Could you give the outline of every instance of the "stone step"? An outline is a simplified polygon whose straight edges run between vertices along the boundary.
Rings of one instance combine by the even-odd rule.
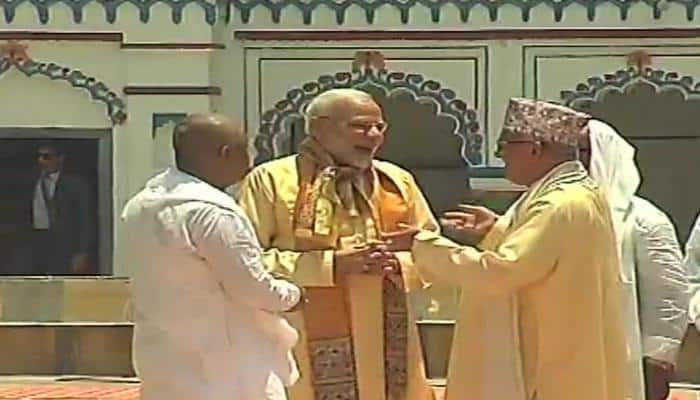
[[[57,375],[70,374],[104,376],[134,376],[131,359],[132,332],[133,324],[126,322],[1,322],[0,327],[0,360],[0,375],[16,374],[25,375]],[[440,379],[445,377],[451,342],[452,324],[446,321],[429,321],[418,323],[426,357],[426,371],[429,378]]]
[[[0,324],[0,376],[28,375],[49,377],[57,375],[73,375],[73,380],[81,380],[74,375],[97,377],[103,377],[109,381],[114,377],[129,378],[135,376],[132,366],[131,356],[132,324],[126,323],[85,322],[79,323],[51,322],[45,323],[5,322]],[[426,373],[435,386],[440,386],[446,376],[451,344],[453,325],[450,321],[422,321],[418,323],[425,357]],[[676,388],[697,390],[699,380],[698,376],[700,337],[693,329],[686,338],[681,356],[678,371]]]
[[[116,323],[94,322],[72,323],[57,322],[51,323],[5,322],[0,324],[0,375],[93,375],[134,377],[131,360],[132,325],[128,323]]]
[[[127,306],[129,299],[129,280],[125,278],[102,277],[70,278],[36,277],[2,277],[0,281],[0,321],[15,322],[81,322],[85,321],[98,322],[127,322]]]
[[[0,326],[0,366],[0,375],[15,374],[47,375],[70,374],[80,374],[102,376],[134,376],[131,359],[132,324],[127,322],[2,322]],[[423,321],[418,324],[424,349],[427,375],[432,379],[443,379],[446,375],[451,342],[453,324],[448,321]]]
[[[102,277],[81,278],[77,277],[60,278],[44,277],[2,277],[0,281],[0,355],[0,374],[30,374],[35,375],[76,374],[134,376],[131,364],[131,337],[132,327],[128,320],[129,280],[124,278]],[[428,377],[438,379],[445,377],[449,358],[454,321],[438,320],[423,320],[418,323],[424,352]],[[677,377],[679,381],[700,384],[700,333],[690,325],[679,358]]]

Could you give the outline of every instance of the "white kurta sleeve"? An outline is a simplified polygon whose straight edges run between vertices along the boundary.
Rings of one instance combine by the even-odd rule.
[[[289,310],[299,302],[301,295],[300,289],[291,283],[283,280],[275,279],[266,271],[262,261],[262,251],[249,222],[245,217],[230,211],[211,206],[192,214],[188,222],[188,226],[191,242],[195,245],[198,255],[205,259],[212,272],[228,296],[249,303],[252,307],[269,311],[278,312]]]
[[[688,273],[683,263],[682,255],[673,224],[665,214],[659,212],[650,217],[641,212],[637,217],[635,248],[636,267],[639,292],[640,316],[643,352],[645,356],[662,361],[674,363],[687,327],[688,293]]]
[[[689,274],[689,292],[691,297],[689,309],[689,313],[690,321],[694,323],[700,331],[700,214],[698,216],[685,247],[686,254],[684,264]]]

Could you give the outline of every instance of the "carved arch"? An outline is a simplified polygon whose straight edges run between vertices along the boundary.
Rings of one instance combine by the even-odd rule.
[[[125,121],[127,116],[125,103],[115,92],[111,90],[102,82],[93,77],[87,76],[83,72],[53,63],[38,62],[30,59],[20,60],[16,60],[10,57],[0,56],[0,76],[12,68],[16,68],[26,76],[31,78],[36,75],[41,75],[53,80],[58,80],[67,82],[73,87],[87,91],[92,99],[105,104],[107,108],[107,114],[114,125],[120,124]]]
[[[468,106],[466,102],[458,98],[453,90],[444,87],[437,81],[428,79],[419,74],[409,74],[402,72],[391,72],[385,69],[366,68],[362,70],[351,72],[340,72],[330,75],[320,76],[316,81],[308,82],[287,92],[284,99],[276,103],[273,108],[266,111],[262,114],[259,132],[255,139],[255,145],[257,152],[256,163],[268,160],[277,155],[275,149],[275,138],[283,132],[291,120],[303,117],[303,112],[311,100],[320,93],[335,88],[358,88],[371,87],[379,89],[388,97],[398,93],[409,93],[417,103],[428,103],[436,106],[436,116],[451,118],[455,123],[453,134],[459,137],[462,143],[460,151],[461,158],[471,166],[483,164],[483,136],[479,131],[480,127],[477,118],[477,112]]]
[[[625,70],[619,70],[611,74],[606,74],[601,77],[591,77],[584,83],[579,83],[574,90],[567,90],[561,91],[560,96],[564,104],[574,108],[589,107],[592,103],[600,101],[607,93],[612,92],[624,93],[630,87],[641,82],[651,85],[657,93],[669,90],[678,90],[686,100],[700,98],[700,85],[692,76],[680,76],[677,72],[660,70],[649,68],[640,68],[631,67]]]
[[[700,196],[700,191],[687,190],[679,197],[677,187],[692,187],[697,180],[696,173],[700,167],[698,156],[700,148],[700,138],[696,129],[700,117],[697,112],[700,107],[700,83],[693,76],[684,76],[676,72],[643,67],[633,67],[600,77],[589,78],[573,90],[561,92],[561,98],[565,105],[591,113],[594,117],[609,123],[637,149],[635,161],[643,177],[638,193],[651,200],[669,214],[681,238],[685,239],[697,210],[696,204],[692,200]]]

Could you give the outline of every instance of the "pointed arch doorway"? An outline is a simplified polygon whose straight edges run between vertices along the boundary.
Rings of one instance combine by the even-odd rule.
[[[675,72],[649,68],[641,66],[618,71],[598,77],[589,78],[585,83],[581,83],[573,90],[561,91],[561,98],[565,105],[587,112],[613,126],[637,148],[637,163],[642,175],[642,184],[638,193],[653,202],[669,214],[676,226],[681,243],[685,242],[700,207],[700,188],[697,177],[700,169],[700,85],[693,77],[680,75]]]
[[[393,162],[411,171],[424,191],[433,210],[439,213],[470,197],[469,167],[483,164],[483,140],[476,112],[452,90],[444,87],[438,81],[426,78],[422,75],[386,70],[383,59],[379,52],[358,52],[352,71],[320,76],[314,81],[305,83],[288,91],[283,99],[262,114],[259,131],[254,144],[257,151],[256,164],[296,152],[297,146],[306,134],[304,130],[303,114],[310,101],[319,94],[332,88],[355,88],[370,93],[382,108],[389,125],[385,143],[379,154],[379,158]]]

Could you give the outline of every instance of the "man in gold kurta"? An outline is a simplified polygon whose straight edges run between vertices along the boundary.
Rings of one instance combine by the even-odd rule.
[[[437,278],[462,283],[464,293],[453,347],[446,395],[448,400],[491,399],[496,387],[516,382],[500,400],[623,400],[625,391],[625,342],[621,314],[621,290],[616,243],[607,202],[576,157],[578,137],[586,127],[589,116],[557,105],[525,99],[514,99],[509,103],[504,128],[497,146],[506,166],[506,177],[514,183],[527,186],[528,190],[504,216],[499,217],[485,209],[463,207],[463,211],[446,214],[443,226],[472,233],[487,233],[477,248],[461,246],[432,232],[420,232],[413,243],[413,252],[417,265],[425,265]],[[504,324],[501,332],[488,331],[492,321],[490,302],[504,297],[510,298],[510,326]],[[499,351],[502,359],[508,348],[516,350],[504,360],[516,366],[514,376],[506,376],[508,368],[497,368]]]
[[[306,287],[307,302],[302,312],[289,315],[289,319],[302,335],[295,352],[301,373],[301,380],[290,389],[291,400],[359,399],[364,400],[428,400],[434,397],[426,381],[416,325],[406,298],[406,291],[426,284],[415,272],[410,252],[394,252],[390,240],[404,238],[403,224],[416,226],[429,231],[438,231],[438,226],[421,192],[410,173],[392,164],[374,159],[376,151],[383,142],[387,125],[378,106],[367,93],[351,89],[338,89],[325,92],[313,100],[307,109],[306,127],[309,134],[300,147],[299,154],[268,162],[255,168],[242,184],[239,203],[248,214],[266,251],[263,257],[272,271]]]

